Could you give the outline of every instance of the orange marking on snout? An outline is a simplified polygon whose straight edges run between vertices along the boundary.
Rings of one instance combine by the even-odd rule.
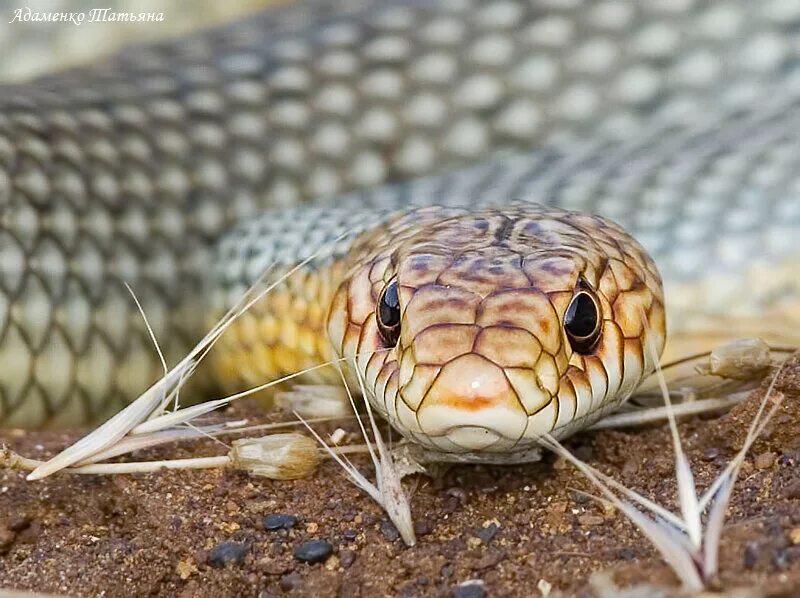
[[[457,358],[446,364],[423,400],[420,407],[444,406],[472,413],[499,407],[516,410],[523,410],[513,390],[500,367],[481,356],[471,353]]]
[[[471,396],[455,395],[451,394],[442,396],[440,402],[442,404],[460,410],[472,412],[476,412],[496,405],[498,401],[496,397],[478,396],[475,395]]]

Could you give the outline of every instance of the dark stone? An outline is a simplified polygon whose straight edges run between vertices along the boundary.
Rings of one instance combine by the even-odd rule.
[[[426,520],[419,520],[414,523],[414,531],[417,536],[424,536],[430,534],[433,530],[433,525],[430,521]]]
[[[212,567],[221,568],[230,565],[238,565],[243,561],[249,550],[249,545],[235,542],[223,542],[211,549],[208,554],[207,561]]]
[[[358,532],[352,529],[348,529],[344,531],[342,535],[344,539],[350,542],[354,541],[356,540],[358,536]]]
[[[329,558],[334,550],[332,546],[327,540],[309,540],[297,546],[293,552],[295,558],[303,562],[312,563],[318,563],[323,562]]]
[[[572,494],[573,501],[577,504],[586,504],[592,499],[587,495],[578,491],[574,491]]]
[[[581,445],[575,449],[574,455],[580,460],[585,462],[591,460],[593,457],[593,447],[586,445]]]
[[[487,526],[480,529],[477,533],[477,535],[481,540],[485,544],[489,544],[496,535],[499,530],[499,526],[494,523],[491,523]]]
[[[265,530],[272,531],[283,529],[289,529],[295,526],[299,521],[296,516],[287,514],[271,514],[264,517],[262,521],[262,524]]]
[[[483,598],[486,594],[483,584],[475,583],[467,583],[455,587],[452,591],[452,598]]]
[[[399,533],[396,528],[391,522],[387,520],[382,520],[379,527],[381,533],[388,541],[393,542],[397,541],[400,537]]]
[[[716,447],[712,447],[704,451],[702,458],[706,461],[713,461],[718,458],[720,454],[720,450]]]

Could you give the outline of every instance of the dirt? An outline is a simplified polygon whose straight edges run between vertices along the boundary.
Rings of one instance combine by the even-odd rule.
[[[0,588],[32,590],[67,595],[279,596],[285,594],[323,596],[538,596],[547,585],[566,595],[596,596],[592,581],[602,572],[622,588],[646,583],[677,595],[679,582],[646,539],[619,512],[588,499],[577,490],[592,490],[584,477],[564,461],[549,454],[541,463],[509,467],[460,466],[436,480],[422,475],[407,480],[419,542],[407,549],[376,504],[349,483],[336,465],[326,461],[312,478],[291,482],[276,482],[230,470],[176,471],[106,477],[58,475],[40,482],[25,482],[22,472],[0,471]],[[722,542],[718,589],[755,588],[761,595],[800,596],[800,360],[794,359],[777,381],[776,390],[786,395],[777,414],[750,452],[732,498]],[[579,456],[626,485],[676,510],[676,485],[668,430],[662,425],[630,431],[609,431],[578,435],[567,444]],[[700,489],[707,487],[741,445],[765,388],[726,415],[686,420],[679,428]],[[6,431],[0,439],[27,457],[46,458],[76,438],[80,433]],[[221,447],[211,440],[144,451],[135,460],[219,454]],[[225,416],[266,418],[254,404],[232,408]],[[323,562],[303,563],[293,553],[308,540],[325,540],[300,549]],[[278,529],[265,529],[264,517],[283,513],[298,518],[278,518]],[[371,471],[365,458],[353,460],[365,471]]]

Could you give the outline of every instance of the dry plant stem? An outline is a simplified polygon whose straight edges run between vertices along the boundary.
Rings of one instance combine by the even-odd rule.
[[[339,372],[349,400],[357,419],[376,473],[377,486],[371,482],[347,459],[339,456],[309,424],[305,425],[316,439],[344,470],[352,482],[366,493],[383,508],[397,529],[406,545],[411,546],[415,545],[416,541],[408,498],[403,490],[400,476],[394,467],[394,463],[378,429],[370,404],[366,397],[363,380],[357,367],[354,367],[361,389],[377,449],[377,455],[370,442],[369,436],[356,407],[354,399],[341,368]],[[301,416],[295,412],[295,416],[305,423]]]
[[[636,411],[612,414],[603,418],[588,428],[590,430],[597,430],[637,426],[644,424],[668,419],[670,410],[674,416],[679,417],[730,409],[744,400],[746,395],[710,399],[668,407],[657,407]]]
[[[163,469],[204,469],[230,466],[231,459],[226,455],[224,456],[156,461],[120,463],[108,463],[84,465],[67,468],[70,473],[79,474],[110,474],[143,473],[157,471]],[[43,461],[25,458],[5,448],[0,451],[0,465],[8,468],[28,471],[34,470],[43,464]]]
[[[602,497],[592,497],[603,502],[609,501],[628,517],[653,544],[687,589],[700,592],[717,577],[718,565],[718,553],[726,510],[740,468],[749,449],[780,406],[781,398],[773,399],[773,389],[784,364],[780,364],[776,371],[748,431],[747,437],[740,450],[703,495],[698,498],[691,469],[680,444],[673,410],[663,373],[657,368],[659,383],[665,403],[676,459],[676,475],[681,518],[653,502],[626,488],[609,477],[576,458],[556,440],[549,436],[542,439],[542,444],[576,466],[602,492]],[[612,487],[648,510],[652,515],[647,514],[616,495],[611,489]],[[702,526],[701,514],[708,507],[705,531]],[[766,406],[772,400],[774,404],[767,411]]]
[[[384,498],[387,512],[407,546],[412,546],[416,544],[416,540],[409,500],[402,486],[402,480],[394,465],[393,459],[383,440],[367,397],[363,376],[358,368],[354,366],[362,393],[362,396],[369,418],[380,459],[380,467],[377,472],[377,481],[381,494]]]
[[[104,475],[154,472],[163,469],[210,469],[231,466],[235,465],[227,454],[220,456],[118,463],[101,463],[79,464],[73,467],[65,468],[65,472],[73,474],[85,474]],[[0,467],[26,471],[31,471],[42,465],[44,461],[24,457],[5,447],[0,447]],[[331,449],[336,455],[359,454],[367,453],[370,449],[365,445],[348,445]],[[325,453],[321,456],[330,456]]]
[[[135,401],[92,432],[45,463],[28,475],[28,480],[37,480],[70,466],[112,446],[136,426],[156,412],[162,411],[171,396],[177,397],[177,392],[196,366],[231,323],[269,292],[322,253],[328,247],[324,247],[297,264],[264,289],[254,292],[264,280],[271,267],[267,269],[245,293],[241,301],[232,307],[225,315],[177,365],[156,382]],[[333,240],[331,246],[348,236],[349,230]]]
[[[220,399],[213,400],[165,414],[136,426],[131,431],[132,435],[148,433],[176,426],[206,414],[230,403],[235,400],[249,396],[316,370],[330,366],[332,362],[326,362],[283,377]]]

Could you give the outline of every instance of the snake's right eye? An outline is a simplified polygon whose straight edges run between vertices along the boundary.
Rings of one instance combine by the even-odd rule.
[[[568,340],[573,350],[580,354],[588,354],[595,348],[600,337],[602,328],[599,304],[591,289],[587,287],[581,288],[574,296],[566,311],[564,319],[564,326]]]
[[[398,343],[400,332],[400,322],[401,318],[399,298],[396,279],[392,279],[383,290],[380,296],[376,312],[376,317],[379,331],[387,347],[393,347]]]

